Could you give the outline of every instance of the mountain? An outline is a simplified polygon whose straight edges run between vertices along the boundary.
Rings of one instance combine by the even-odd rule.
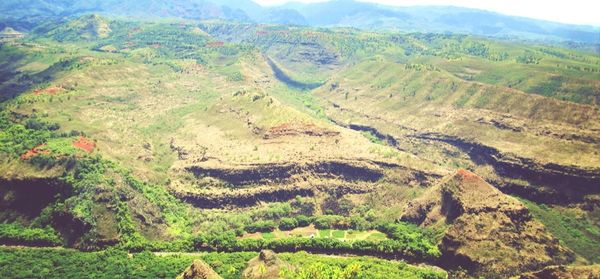
[[[286,7],[295,9],[301,13],[311,26],[341,26],[367,29],[394,30],[408,32],[431,32],[442,33],[446,32],[494,37],[540,39],[578,41],[596,44],[600,42],[600,28],[596,27],[562,24],[505,15],[482,10],[445,6],[431,6],[397,7],[387,6],[350,0],[333,0],[333,1],[305,4],[295,3],[283,5]]]
[[[407,32],[427,32],[467,34],[491,37],[524,39],[546,41],[569,41],[596,44],[600,43],[600,27],[595,27],[564,24],[511,16],[480,10],[455,7],[431,6],[401,7],[387,6],[350,0],[336,0],[308,4],[290,3],[274,7],[263,7],[249,0],[178,0],[174,1],[152,0],[134,1],[130,0],[120,1],[93,1],[71,0],[51,1],[37,0],[28,2],[11,0],[0,3],[0,29],[9,26],[24,30],[31,29],[36,23],[46,19],[77,16],[87,13],[101,13],[128,17],[147,18],[224,19],[250,22],[304,25],[319,27],[353,27],[372,30],[387,30]]]
[[[600,57],[596,54],[553,45],[462,34],[386,32],[338,26],[336,22],[359,23],[350,17],[334,16],[317,24],[331,27],[248,22],[266,11],[250,2],[230,2],[240,9],[209,1],[142,2],[161,9],[144,12],[139,2],[80,2],[102,10],[102,14],[88,13],[28,18],[37,21],[20,39],[10,27],[2,32],[12,38],[0,42],[0,254],[0,278],[66,278],[99,277],[170,278],[191,276],[317,278],[453,278],[482,277],[595,275],[600,258],[599,205],[600,198]],[[385,7],[370,5],[340,8],[341,14],[359,14],[366,21],[376,15],[407,21],[410,13],[387,13]],[[292,6],[268,8],[273,17],[311,24],[300,8]],[[180,13],[187,18],[169,18]]]
[[[453,263],[475,271],[479,276],[492,277],[497,274],[517,275],[526,270],[535,269],[539,266],[547,266],[571,262],[574,256],[572,252],[560,246],[559,241],[546,231],[543,225],[534,219],[526,207],[516,199],[506,196],[475,174],[465,170],[459,170],[453,176],[449,177],[418,199],[410,202],[402,218],[428,226],[443,224],[450,226],[443,238],[441,244],[444,261]],[[476,253],[487,249],[495,249],[494,254]],[[501,259],[495,257],[496,253],[504,255]]]

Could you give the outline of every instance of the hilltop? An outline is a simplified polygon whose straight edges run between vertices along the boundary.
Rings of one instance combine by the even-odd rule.
[[[482,276],[513,275],[542,266],[568,263],[573,261],[574,254],[560,245],[558,240],[549,234],[541,223],[535,220],[526,207],[514,198],[505,195],[475,174],[465,170],[459,170],[456,174],[446,179],[438,186],[433,188],[419,199],[410,202],[402,218],[404,220],[415,222],[425,226],[449,226],[441,242],[442,260],[445,264],[452,263],[473,271]]]

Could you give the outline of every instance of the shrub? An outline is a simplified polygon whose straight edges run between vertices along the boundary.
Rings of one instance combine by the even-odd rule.
[[[26,228],[19,224],[0,224],[0,244],[13,245],[45,246],[58,246],[62,244],[62,242],[57,232],[50,228]]]
[[[298,223],[296,219],[294,218],[282,218],[279,225],[279,229],[282,230],[291,230],[297,227],[298,227]]]
[[[276,228],[276,224],[272,221],[256,221],[255,223],[247,225],[245,227],[246,232],[252,233],[261,232],[271,232]]]
[[[300,215],[295,217],[297,224],[298,227],[302,227],[309,226],[311,222],[311,218],[308,217],[304,215]]]

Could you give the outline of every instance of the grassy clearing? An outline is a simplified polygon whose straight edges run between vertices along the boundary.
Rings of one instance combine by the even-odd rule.
[[[319,230],[319,234],[318,232],[319,237],[323,238],[327,238],[331,237],[331,231],[333,230],[326,229],[324,230]]]
[[[331,236],[334,238],[341,239],[345,239],[346,237],[346,231],[340,230],[334,230],[331,232]]]

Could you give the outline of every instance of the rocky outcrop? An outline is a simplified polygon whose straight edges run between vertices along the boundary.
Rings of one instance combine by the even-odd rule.
[[[530,187],[526,189],[509,183],[500,186],[505,193],[512,193],[541,202],[556,203],[568,203],[579,202],[587,194],[600,193],[600,169],[596,169],[539,162],[533,159],[520,157],[514,154],[504,153],[492,147],[457,137],[434,133],[426,133],[411,136],[418,139],[444,142],[459,148],[468,154],[476,164],[490,164],[500,176],[526,180],[535,185],[545,185],[552,188],[551,192],[544,188],[536,189]]]
[[[600,265],[592,265],[590,266],[553,266],[547,267],[539,271],[523,274],[519,276],[512,278],[515,279],[580,279],[578,278],[595,279],[600,278]]]
[[[359,131],[363,131],[368,132],[375,136],[379,139],[386,142],[388,145],[392,146],[397,147],[398,143],[396,139],[392,136],[388,134],[385,134],[374,128],[369,126],[356,124],[348,124],[347,127],[353,130]]]
[[[278,258],[274,252],[270,250],[264,250],[260,252],[259,256],[249,261],[248,266],[243,273],[242,278],[247,279],[275,279],[280,278],[280,274],[282,270],[287,269],[291,269],[292,266]]]
[[[198,177],[202,177],[206,176],[213,177],[233,185],[241,185],[279,183],[290,180],[295,176],[308,174],[327,178],[340,178],[344,180],[355,181],[368,181],[373,182],[378,180],[384,176],[383,169],[369,162],[351,161],[343,161],[330,161],[311,163],[283,163],[261,164],[251,164],[231,166],[212,166],[199,164],[186,167],[185,169]]]
[[[266,131],[263,137],[266,139],[271,139],[288,136],[300,136],[302,135],[314,137],[332,137],[337,136],[341,133],[334,131],[328,130],[317,126],[313,124],[284,124],[270,128]]]
[[[293,199],[298,196],[303,197],[314,196],[314,190],[304,187],[280,187],[278,188],[258,188],[233,191],[220,191],[212,190],[195,192],[179,191],[176,190],[172,191],[175,196],[184,201],[200,208],[226,208],[231,206],[240,207],[247,207],[256,205],[261,202],[283,202]]]
[[[217,274],[209,265],[204,262],[200,260],[194,260],[191,266],[190,266],[181,274],[176,279],[221,279],[222,277]]]
[[[297,197],[310,197],[315,196],[317,192],[321,192],[338,195],[355,194],[367,193],[373,191],[374,187],[371,183],[349,184],[337,181],[331,181],[323,182],[314,185],[309,183],[285,184],[274,186],[261,186],[252,188],[235,190],[215,189],[195,189],[188,186],[179,184],[179,182],[175,181],[170,186],[171,192],[178,198],[199,208],[212,208],[245,207],[254,206],[262,202],[282,202],[291,200]]]
[[[265,56],[265,59],[272,70],[274,74],[276,79],[284,83],[290,87],[300,89],[306,89],[311,90],[316,88],[322,85],[321,83],[306,83],[299,81],[295,80],[287,74],[270,58]]]
[[[549,265],[569,263],[575,258],[572,252],[562,247],[556,239],[548,233],[543,225],[534,219],[528,210],[521,202],[504,194],[471,172],[460,170],[454,175],[448,178],[421,198],[410,203],[401,219],[425,226],[445,223],[448,227],[439,246],[443,254],[439,264],[449,268],[463,267],[473,274],[492,278],[509,276],[542,268]]]
[[[179,171],[192,173],[196,177],[196,181],[182,180],[173,180],[169,186],[172,193],[180,199],[201,208],[211,208],[244,207],[253,206],[261,202],[279,202],[291,200],[297,196],[306,197],[325,193],[339,197],[348,194],[362,194],[374,191],[385,177],[386,182],[410,185],[430,185],[441,177],[439,173],[426,172],[390,163],[367,160],[349,160],[337,159],[328,161],[249,164],[224,164],[215,160],[197,163],[182,167]],[[394,177],[386,177],[385,174],[394,171]]]

